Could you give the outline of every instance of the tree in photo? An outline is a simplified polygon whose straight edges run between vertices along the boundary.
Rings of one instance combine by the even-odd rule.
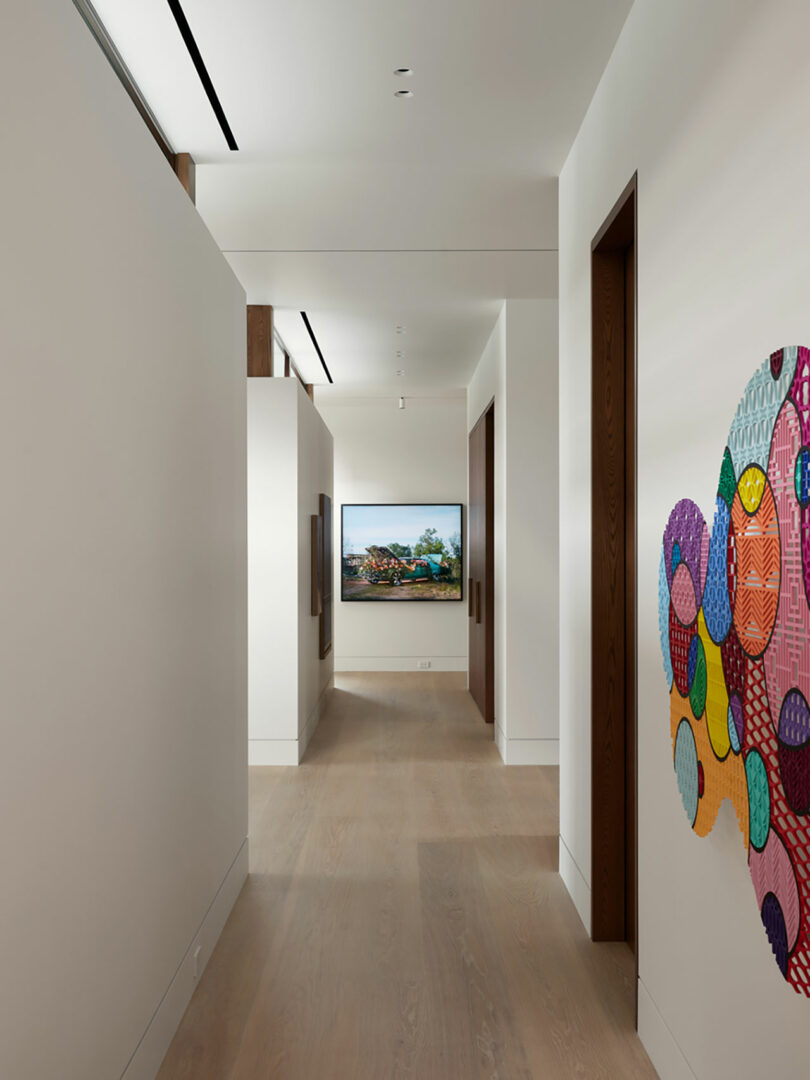
[[[397,542],[390,542],[388,545],[389,550],[399,558],[410,558],[413,554],[411,545],[403,545]]]
[[[454,581],[461,579],[462,571],[461,559],[462,555],[462,549],[461,536],[459,532],[454,532],[449,538],[448,543],[449,553],[448,560],[451,570],[451,576]]]
[[[416,557],[430,554],[445,555],[445,547],[443,539],[438,536],[438,531],[434,528],[427,528],[414,546],[413,553]]]

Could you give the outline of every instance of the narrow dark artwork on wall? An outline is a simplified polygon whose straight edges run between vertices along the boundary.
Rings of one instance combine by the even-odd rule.
[[[332,559],[333,555],[332,536],[332,503],[330,497],[322,493],[319,497],[319,513],[311,516],[311,615],[319,617],[319,659],[325,659],[332,647],[333,606],[332,597]]]
[[[322,660],[328,655],[332,647],[333,611],[333,539],[332,500],[328,495],[322,493],[319,497],[319,514],[322,524],[322,541],[320,555],[321,606],[319,628],[319,655]]]
[[[746,851],[758,909],[776,961],[785,979],[799,992],[810,997],[810,629],[810,348],[793,346],[775,351],[753,375],[737,408],[721,463],[713,527],[710,532],[698,506],[684,498],[672,510],[664,535],[659,574],[659,628],[666,675],[671,694],[671,726],[677,782],[690,825],[702,837],[711,831],[721,802],[728,797],[735,808]]]
[[[341,597],[343,601],[443,601],[462,600],[463,549],[462,544],[462,504],[348,504],[342,506],[342,552]]]

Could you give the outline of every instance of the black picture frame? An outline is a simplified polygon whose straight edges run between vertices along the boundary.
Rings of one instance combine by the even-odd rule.
[[[340,594],[341,602],[352,603],[391,603],[395,604],[426,603],[463,603],[465,599],[464,590],[465,556],[465,504],[453,502],[398,502],[394,503],[341,503],[340,570],[341,587]],[[424,595],[387,597],[382,594],[377,596],[346,595],[346,577],[344,573],[344,535],[346,510],[357,508],[406,508],[408,507],[433,507],[445,509],[457,509],[459,517],[460,555],[460,567],[458,595],[442,597]],[[374,585],[376,588],[385,586]]]

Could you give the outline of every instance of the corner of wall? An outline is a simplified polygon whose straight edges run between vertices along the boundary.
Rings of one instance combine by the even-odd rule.
[[[121,1076],[121,1080],[154,1080],[192,996],[217,943],[249,873],[249,839],[245,838],[217,890],[180,963],[166,991]]]
[[[588,883],[561,835],[559,839],[559,873],[572,900],[589,937],[591,936],[591,889]]]
[[[322,692],[314,708],[308,717],[302,733],[298,741],[298,758],[296,764],[300,764],[303,759],[312,737],[327,709],[334,690],[334,672],[332,672],[326,686]]]
[[[642,980],[638,979],[638,1035],[659,1077],[663,1080],[696,1080],[696,1076]]]

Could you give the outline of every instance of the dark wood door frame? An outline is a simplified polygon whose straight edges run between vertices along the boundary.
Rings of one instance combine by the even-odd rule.
[[[637,922],[637,662],[636,559],[637,181],[635,174],[592,242],[592,411],[591,482],[592,536],[591,576],[592,844],[592,936],[595,941],[627,941],[638,959]]]
[[[493,399],[477,421],[469,436],[470,491],[468,521],[468,553],[469,567],[468,590],[470,691],[485,721],[495,724],[494,666],[494,439],[495,407]]]

